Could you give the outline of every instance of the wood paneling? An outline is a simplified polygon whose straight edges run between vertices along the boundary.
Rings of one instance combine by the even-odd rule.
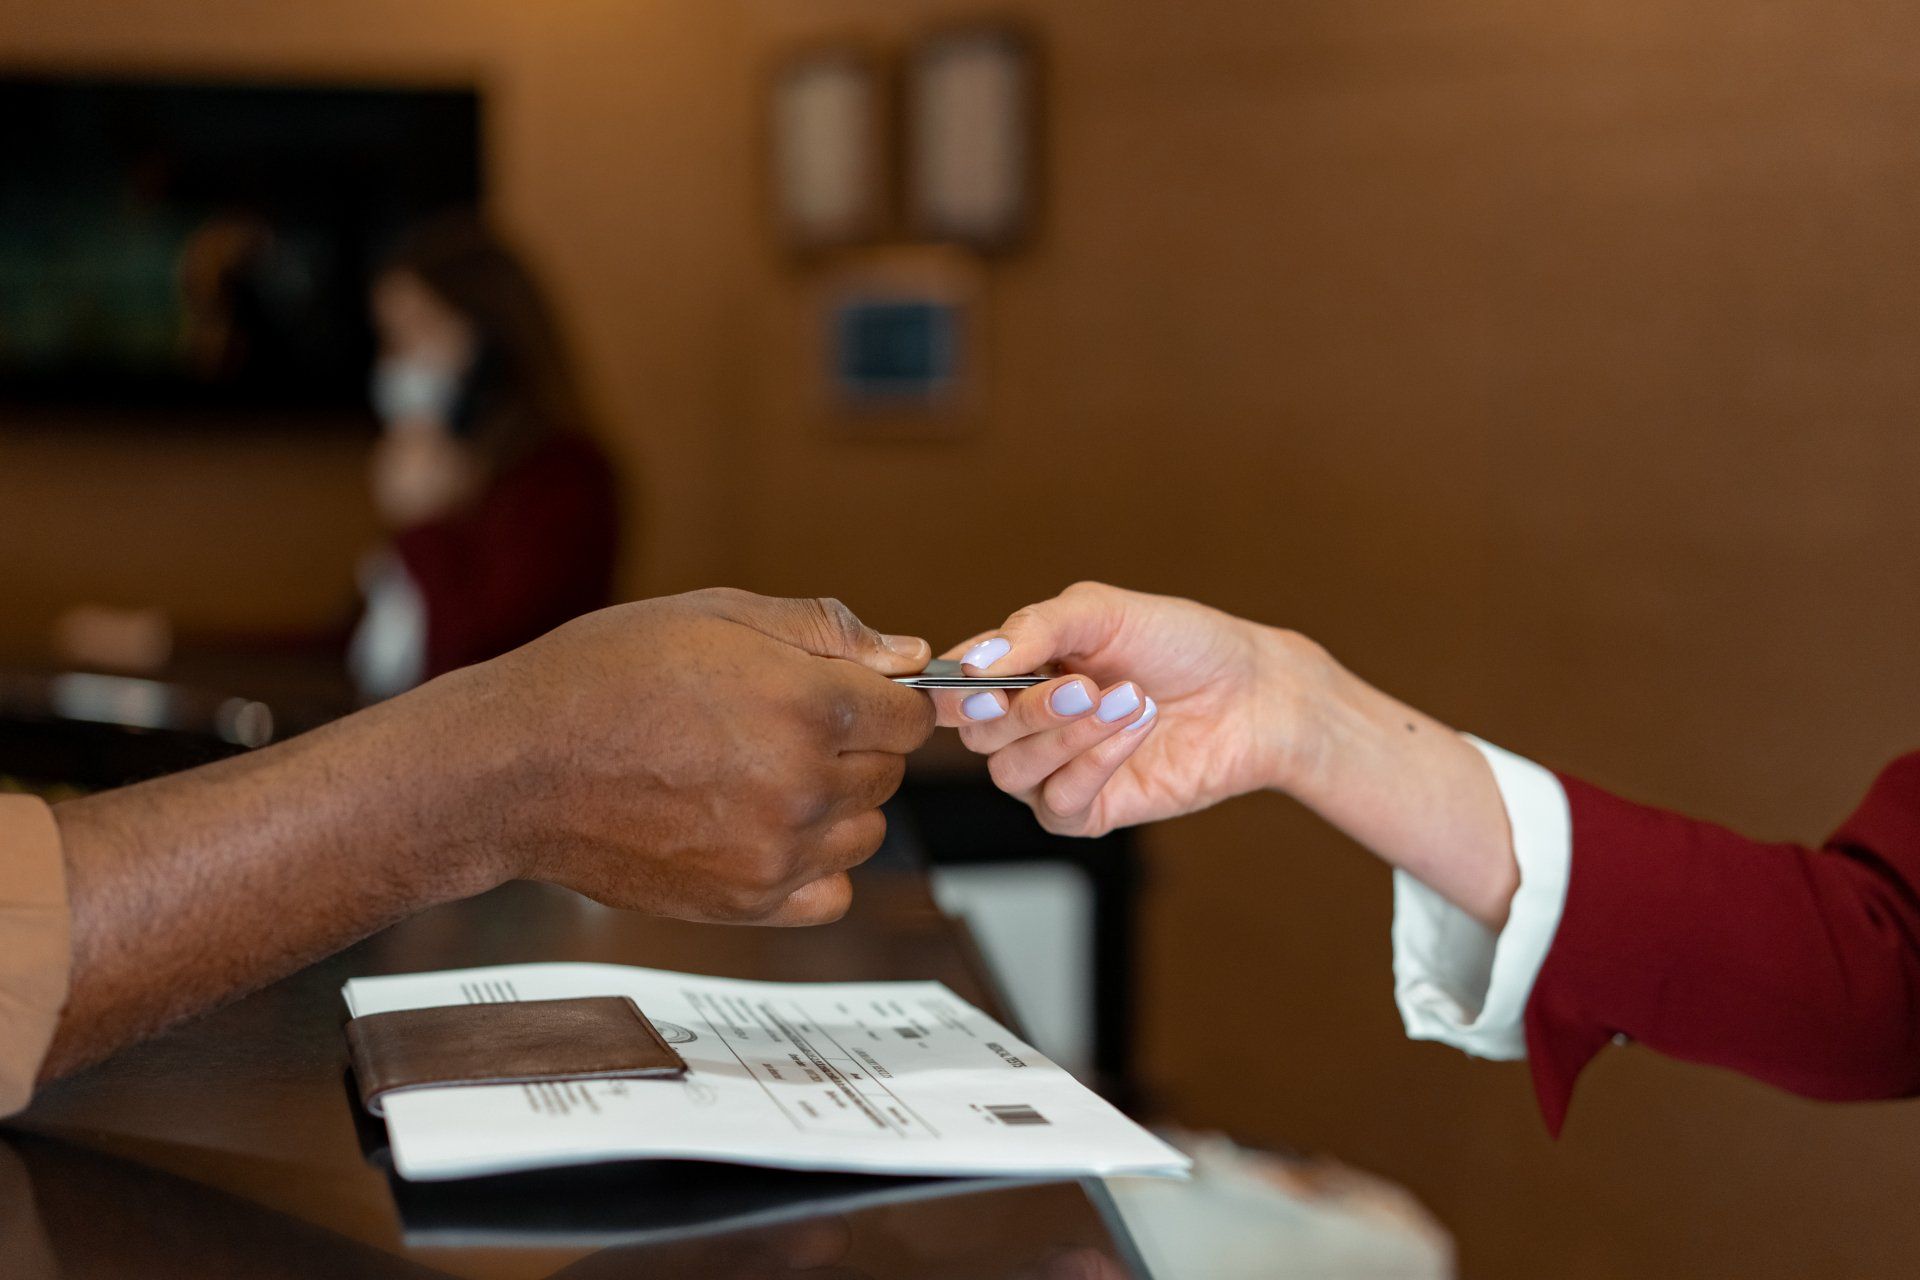
[[[1036,250],[990,271],[985,423],[971,446],[855,447],[817,429],[803,398],[804,287],[767,254],[759,259],[756,399],[736,497],[750,586],[835,590],[883,623],[959,638],[1082,575],[1186,593],[1314,633],[1375,681],[1482,735],[1638,795],[1778,835],[1818,836],[1848,808],[1881,760],[1920,739],[1920,448],[1910,424],[1920,397],[1918,17],[1890,6],[1432,3],[1393,6],[1203,0],[1183,5],[1027,4],[1049,59],[1047,214]],[[1920,1107],[1823,1107],[1630,1049],[1594,1069],[1559,1144],[1541,1134],[1523,1071],[1404,1041],[1390,1000],[1385,873],[1286,801],[1260,797],[1156,829],[1145,1013],[1149,1069],[1171,1114],[1261,1140],[1325,1149],[1406,1180],[1460,1235],[1468,1275],[1900,1275],[1920,1249],[1906,1199]],[[967,5],[798,1],[750,6],[756,45],[849,28],[893,37]]]
[[[1192,0],[1179,6],[1030,0],[990,7],[1032,21],[1048,58],[1046,210],[1034,248],[986,270],[985,378],[975,434],[957,443],[858,443],[821,420],[808,336],[822,271],[781,255],[758,208],[758,77],[791,42],[844,34],[884,42],[973,8],[943,0],[755,0],[713,4],[327,0],[270,10],[210,0],[60,0],[0,19],[4,47],[57,63],[480,75],[490,89],[501,202],[552,274],[575,325],[617,449],[647,479],[630,583],[638,591],[723,579],[764,590],[838,593],[882,626],[956,639],[1083,575],[1187,594],[1317,635],[1368,677],[1468,729],[1637,795],[1776,835],[1817,836],[1847,809],[1878,762],[1920,737],[1919,446],[1908,423],[1919,401],[1920,15],[1892,4],[1425,1],[1397,6]],[[1148,1071],[1169,1114],[1259,1140],[1324,1149],[1406,1181],[1455,1228],[1472,1276],[1901,1275],[1920,1246],[1909,1194],[1920,1107],[1824,1107],[1626,1049],[1597,1064],[1559,1144],[1542,1136],[1522,1070],[1404,1041],[1389,999],[1386,874],[1281,798],[1260,796],[1155,830],[1144,1013]],[[207,506],[213,480],[266,465],[106,442],[0,452],[0,508],[61,531],[0,540],[0,582],[114,583],[129,523],[102,547],[87,502],[152,475]],[[156,537],[194,567],[173,588],[265,590],[289,562],[351,561],[353,469],[340,458],[197,531],[178,506],[161,508]],[[327,533],[223,562],[208,547],[291,502]]]

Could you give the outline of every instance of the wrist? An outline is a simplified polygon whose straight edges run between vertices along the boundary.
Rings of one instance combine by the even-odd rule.
[[[422,907],[473,896],[525,874],[526,844],[515,838],[515,816],[526,810],[527,762],[495,727],[524,723],[504,702],[505,692],[475,666],[450,673],[350,718],[363,736],[354,755],[367,763],[371,810],[380,815],[370,825],[382,831],[405,860]]]
[[[1266,698],[1272,785],[1306,805],[1395,868],[1407,871],[1490,929],[1500,929],[1519,880],[1501,792],[1483,755],[1460,733],[1364,682],[1306,638],[1278,632],[1269,643],[1280,677]]]
[[[1324,648],[1301,633],[1262,626],[1258,628],[1254,705],[1259,785],[1305,800],[1319,789],[1333,754],[1331,746],[1336,724],[1351,717],[1342,715],[1342,678],[1347,674]]]

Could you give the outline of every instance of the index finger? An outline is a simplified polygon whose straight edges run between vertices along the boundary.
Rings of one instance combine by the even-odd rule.
[[[923,670],[932,650],[923,638],[881,633],[863,623],[851,609],[833,597],[793,598],[766,597],[731,589],[712,589],[698,594],[717,612],[764,635],[817,656],[844,659],[888,675],[908,675]]]

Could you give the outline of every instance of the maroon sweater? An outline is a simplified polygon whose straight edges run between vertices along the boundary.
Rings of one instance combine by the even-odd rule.
[[[1805,1096],[1827,1099],[1881,1099],[1920,1094],[1920,752],[1899,758],[1883,770],[1854,814],[1819,847],[1753,841],[1719,826],[1621,800],[1575,779],[1563,778],[1571,809],[1573,848],[1565,910],[1525,1012],[1532,1076],[1548,1125],[1558,1133],[1579,1071],[1618,1033],[1673,1057],[1729,1068]]]
[[[601,450],[582,437],[564,435],[552,437],[497,477],[476,504],[456,514],[399,532],[391,545],[423,597],[427,619],[424,678],[499,655],[571,619],[610,603],[619,533],[619,518],[613,473]]]

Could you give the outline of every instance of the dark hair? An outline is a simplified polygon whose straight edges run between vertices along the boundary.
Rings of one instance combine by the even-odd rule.
[[[498,469],[525,455],[553,432],[585,432],[588,417],[575,372],[548,299],[523,260],[473,213],[444,214],[412,228],[382,263],[381,272],[409,272],[475,328],[478,350],[457,427],[488,466]]]

